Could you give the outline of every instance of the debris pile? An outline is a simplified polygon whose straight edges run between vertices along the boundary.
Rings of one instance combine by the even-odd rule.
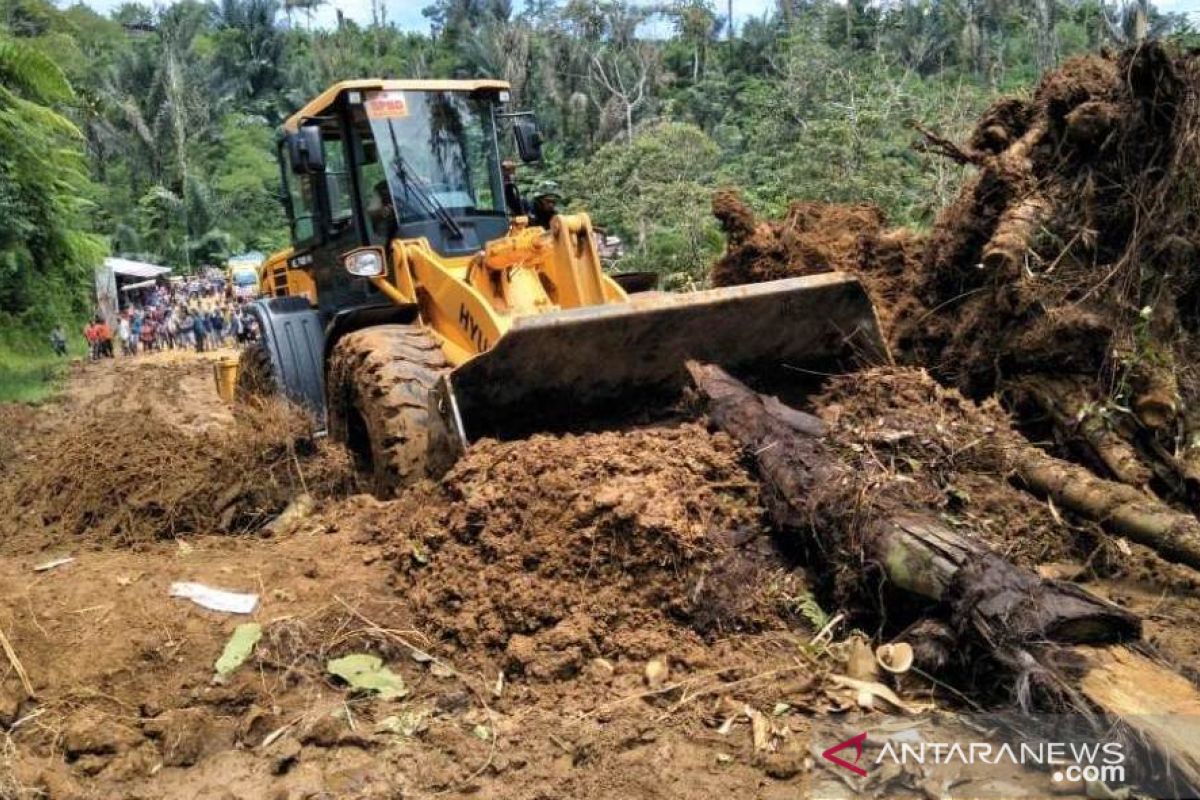
[[[919,265],[922,241],[909,229],[888,229],[882,211],[873,205],[842,205],[813,202],[793,202],[781,221],[759,221],[735,190],[722,190],[715,193],[712,202],[713,211],[727,237],[728,251],[712,266],[711,279],[714,286],[730,286],[833,271],[853,272],[862,277],[884,323],[888,323],[893,309],[903,306],[910,292],[908,284]]]
[[[1196,506],[1200,484],[1200,383],[1196,335],[1200,328],[1200,273],[1193,267],[1200,248],[1200,61],[1153,44],[1117,55],[1080,57],[1044,77],[1031,99],[999,101],[981,120],[967,145],[959,146],[927,133],[927,146],[978,170],[954,203],[942,212],[930,237],[915,292],[922,312],[899,321],[895,337],[902,351],[972,397],[1000,395],[1025,427],[1039,437],[1051,434],[1098,473]]]
[[[854,498],[869,495],[873,509],[895,512],[917,509],[933,511],[956,526],[970,528],[973,534],[1016,563],[1030,568],[1042,563],[1086,558],[1094,547],[1090,536],[1079,542],[1064,534],[1069,526],[1051,512],[1046,504],[1008,482],[1020,455],[1008,415],[992,400],[980,405],[937,383],[924,370],[887,367],[833,378],[814,404],[819,415],[830,425],[830,439],[855,478],[849,485],[825,487],[830,496],[816,500],[834,519],[845,521],[854,514]]]
[[[1032,440],[1051,442],[1104,477],[1151,490],[1168,500],[1200,508],[1200,358],[1200,273],[1193,268],[1200,242],[1200,62],[1153,44],[1119,54],[1083,56],[1046,75],[1030,98],[1000,100],[981,118],[968,142],[960,145],[923,129],[923,147],[978,170],[923,240],[906,230],[884,231],[882,216],[865,208],[795,204],[784,221],[758,223],[733,194],[719,193],[713,210],[728,232],[730,250],[713,269],[713,282],[721,285],[836,269],[857,273],[876,302],[897,359],[928,368],[937,379],[976,399],[997,396]]]
[[[0,524],[0,535],[9,540],[35,530],[40,547],[76,542],[130,544],[199,533],[245,533],[259,530],[287,507],[292,498],[305,493],[320,498],[344,493],[355,485],[353,465],[345,451],[325,440],[315,440],[308,416],[282,403],[264,407],[251,417],[238,420],[231,428],[189,433],[151,411],[139,414],[108,412],[80,419],[76,426],[56,430],[28,441],[0,487],[0,503],[17,511]]]

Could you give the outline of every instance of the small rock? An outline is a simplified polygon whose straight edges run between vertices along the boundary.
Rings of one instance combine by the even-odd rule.
[[[110,783],[114,782],[131,781],[150,776],[160,759],[157,749],[151,742],[144,742],[137,747],[126,751],[114,757],[102,776],[104,781]]]
[[[148,735],[159,739],[164,766],[192,766],[208,754],[227,749],[232,745],[233,731],[231,726],[220,725],[209,712],[201,708],[182,708],[165,712],[159,717],[146,723],[144,729]]]
[[[281,723],[280,718],[257,705],[252,705],[239,723],[238,739],[251,747],[260,745],[266,736],[278,729]]]
[[[352,730],[343,720],[330,715],[324,715],[311,722],[300,735],[300,740],[302,744],[319,746],[328,748],[338,746],[368,748],[374,743],[370,737]]]
[[[451,713],[463,710],[471,704],[471,695],[465,691],[458,691],[439,695],[435,702],[435,706],[438,711],[444,713]]]
[[[669,667],[665,661],[661,659],[651,659],[646,665],[644,673],[645,681],[651,690],[657,690],[667,683],[670,673]]]
[[[510,638],[505,651],[510,667],[515,670],[524,671],[526,667],[535,661],[537,648],[536,643],[531,637],[519,634],[515,634]]]
[[[300,741],[304,744],[314,745],[326,748],[336,746],[343,731],[348,729],[344,722],[329,715],[324,715],[314,720],[305,727],[300,736]]]
[[[58,764],[41,771],[34,782],[34,787],[41,792],[42,796],[56,800],[80,800],[87,796],[77,782],[69,773],[64,765]]]
[[[592,678],[598,681],[607,681],[611,680],[615,673],[615,667],[609,660],[602,658],[593,658],[589,664],[588,671]]]
[[[95,776],[105,768],[112,759],[112,754],[89,754],[80,755],[74,763],[74,767],[77,772],[85,776]]]
[[[788,780],[805,769],[805,754],[801,751],[782,751],[762,755],[760,763],[765,773],[772,778],[779,780]]]

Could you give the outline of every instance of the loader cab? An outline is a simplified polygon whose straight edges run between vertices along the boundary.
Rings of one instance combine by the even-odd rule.
[[[287,120],[278,150],[294,252],[289,266],[311,272],[323,316],[345,308],[386,303],[367,279],[351,277],[341,265],[341,255],[360,246],[385,246],[393,240],[425,238],[438,254],[450,258],[471,256],[508,231],[497,131],[501,105],[508,100],[508,85],[500,81],[369,81],[338,83]]]

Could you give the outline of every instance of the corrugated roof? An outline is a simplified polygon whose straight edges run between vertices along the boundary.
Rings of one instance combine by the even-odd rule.
[[[121,258],[110,257],[104,259],[104,267],[119,275],[146,279],[155,277],[171,272],[170,268],[144,262],[139,262]]]

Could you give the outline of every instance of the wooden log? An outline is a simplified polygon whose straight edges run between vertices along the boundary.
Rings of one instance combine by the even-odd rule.
[[[1171,776],[1169,780],[1180,796],[1196,796],[1195,791],[1178,791],[1183,787],[1200,787],[1200,692],[1193,683],[1144,655],[1126,647],[1100,647],[1078,646],[1070,649],[1086,666],[1078,681],[1081,694],[1094,704],[1126,725],[1147,749],[1166,758]]]
[[[1086,468],[1057,459],[1034,446],[1016,444],[1012,456],[1018,479],[1037,494],[1050,498],[1060,507],[1098,522],[1109,531],[1150,547],[1168,560],[1200,569],[1200,520],[1193,515],[1177,511],[1131,486],[1097,477]]]
[[[1142,461],[1133,445],[1119,432],[1113,429],[1102,415],[1089,409],[1086,389],[1077,381],[1038,376],[1017,381],[1012,390],[1027,397],[1043,409],[1053,421],[1056,428],[1070,441],[1074,440],[1084,452],[1085,460],[1089,457],[1117,480],[1143,490],[1152,478],[1152,472]]]
[[[930,512],[916,511],[899,514],[879,514],[868,508],[859,514],[858,530],[837,532],[826,548],[841,553],[861,552],[865,561],[879,566],[890,583],[922,597],[947,603],[954,611],[953,623],[960,633],[969,633],[1006,660],[1027,643],[1049,641],[1076,643],[1111,642],[1140,637],[1140,620],[1120,607],[1087,593],[1072,584],[1042,578],[1003,559],[983,543],[953,530]],[[825,426],[819,419],[757,394],[716,366],[691,363],[688,367],[715,424],[751,451],[760,474],[767,480],[767,507],[777,526],[795,529],[809,528],[815,511],[811,498],[850,474],[849,469],[823,441]]]
[[[1050,204],[1043,196],[1032,194],[1005,209],[1000,216],[992,236],[984,247],[981,259],[983,264],[991,270],[1000,271],[1007,280],[1017,281],[1022,279],[1024,260],[1031,250],[1031,244],[1050,211]]]

